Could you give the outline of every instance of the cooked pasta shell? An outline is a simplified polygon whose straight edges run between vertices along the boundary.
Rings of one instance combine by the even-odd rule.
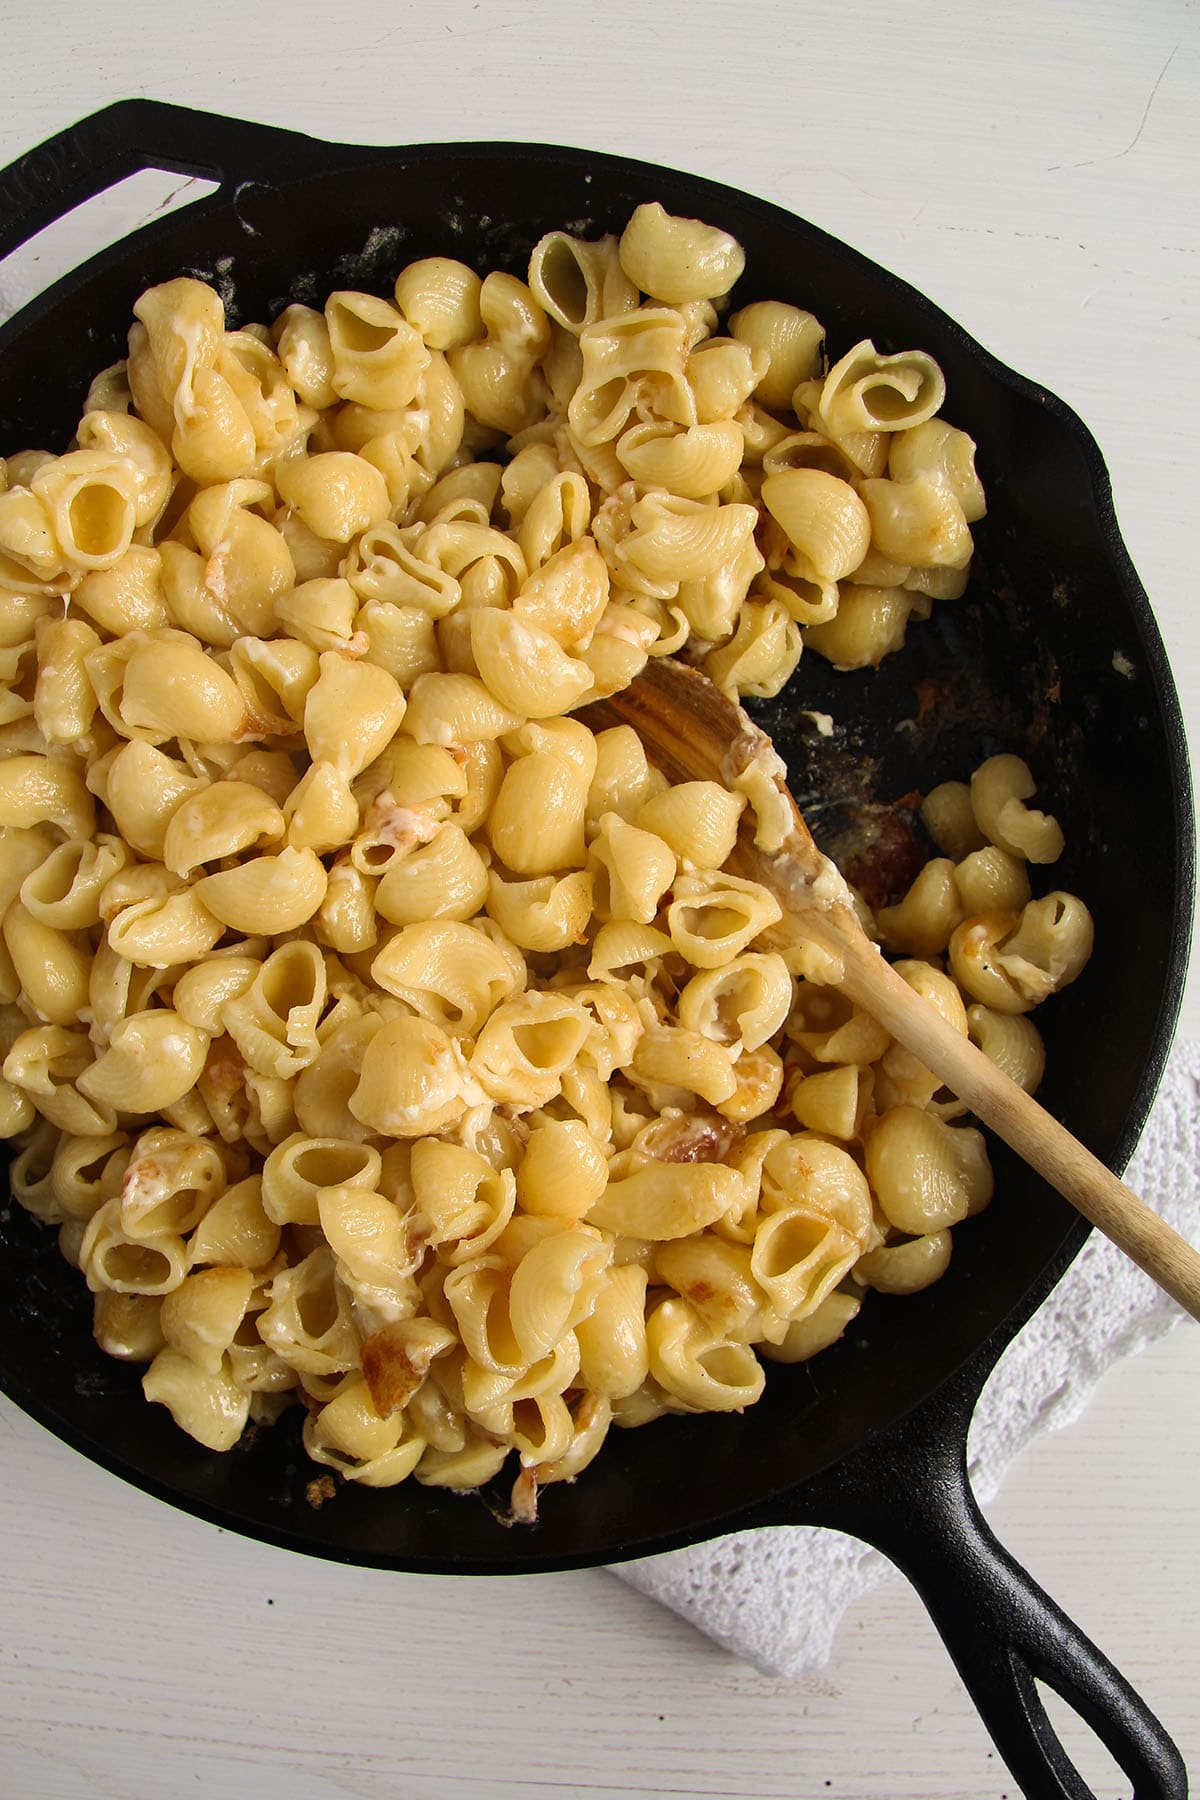
[[[746,1342],[763,1338],[766,1330],[783,1330],[769,1317],[773,1311],[752,1273],[750,1247],[725,1240],[711,1233],[701,1233],[694,1237],[671,1241],[655,1249],[655,1274],[692,1307],[717,1340]]]
[[[426,345],[433,349],[445,351],[480,336],[484,329],[479,307],[479,297],[482,284],[478,275],[464,263],[445,257],[430,257],[408,264],[397,276],[394,289],[396,303],[407,320],[420,334]]]
[[[176,1011],[163,1009],[133,1014],[116,1024],[106,1048],[95,1063],[79,1077],[80,1090],[90,1098],[121,1113],[146,1114],[162,1111],[190,1091],[204,1066],[209,1040],[208,1035],[187,1023]]]
[[[579,380],[567,409],[570,429],[582,449],[608,445],[623,429],[647,384],[651,385],[659,415],[684,425],[696,422],[695,404],[684,373],[688,350],[686,320],[677,312],[667,307],[642,307],[616,318],[601,320],[583,329],[578,339],[583,360]]]
[[[294,637],[265,639],[244,635],[232,645],[229,657],[231,672],[243,695],[249,712],[256,722],[278,724],[278,735],[288,734],[302,722],[306,697],[319,676],[318,649]]]
[[[320,855],[340,848],[355,834],[359,821],[359,809],[345,775],[330,762],[314,761],[289,796],[284,809],[288,844],[296,848],[308,848]]]
[[[669,846],[652,832],[626,823],[617,813],[602,816],[598,833],[589,850],[589,865],[594,877],[593,907],[598,916],[606,920],[628,920],[647,925],[655,918],[661,899],[674,881],[678,861]]]
[[[352,1114],[371,1129],[399,1139],[419,1137],[440,1131],[463,1110],[463,1069],[450,1038],[430,1021],[413,1018],[387,1020],[364,1048],[360,1080],[348,1103]]]
[[[188,523],[205,558],[204,585],[242,632],[257,636],[270,631],[276,622],[276,602],[293,587],[297,575],[287,543],[272,522],[247,509],[257,500],[274,499],[270,488],[264,483],[240,482],[203,490],[189,509]]]
[[[517,1197],[525,1213],[575,1220],[582,1217],[603,1192],[608,1178],[607,1161],[601,1146],[580,1120],[549,1121],[531,1131],[517,1173]]]
[[[1075,980],[1085,967],[1092,951],[1094,931],[1091,915],[1083,902],[1068,893],[1057,891],[1025,904],[1017,930],[1003,943],[999,958],[1002,967],[1020,989],[1040,999],[1046,980],[1054,993]]]
[[[523,584],[513,604],[514,616],[548,633],[567,652],[588,644],[604,612],[610,593],[609,571],[592,537],[584,536],[544,559]]]
[[[360,1303],[366,1302],[373,1312],[399,1317],[414,1311],[418,1298],[411,1278],[413,1261],[404,1218],[396,1205],[382,1194],[356,1186],[331,1186],[320,1189],[318,1196],[318,1214],[323,1233],[337,1260],[339,1277],[350,1285]]]
[[[727,1048],[700,1033],[681,1026],[666,1024],[650,1026],[640,1037],[627,1073],[630,1080],[645,1088],[653,1101],[661,1091],[676,1089],[696,1094],[713,1105],[728,1099],[736,1092],[737,1080],[731,1055]]]
[[[213,1141],[184,1130],[155,1126],[139,1135],[122,1178],[119,1201],[121,1227],[127,1236],[140,1240],[156,1238],[165,1233],[186,1234],[192,1230],[226,1186],[227,1173],[220,1149]]]
[[[524,960],[472,926],[448,920],[411,923],[394,935],[372,963],[371,976],[378,986],[401,999],[421,1015],[447,1030],[474,1037],[494,1008],[523,987],[526,975]]]
[[[975,770],[970,782],[970,804],[978,827],[991,842],[1015,856],[1037,863],[1052,863],[1060,857],[1065,843],[1061,829],[1052,817],[1025,804],[1037,791],[1035,780],[1027,764],[1015,755],[1003,754],[989,758]]]
[[[996,1012],[984,1005],[976,1003],[967,1008],[969,1034],[973,1042],[1012,1079],[1028,1093],[1036,1092],[1045,1070],[1045,1050],[1038,1028],[1026,1017]]]
[[[242,1434],[249,1416],[250,1396],[238,1387],[224,1361],[216,1374],[207,1374],[192,1358],[168,1347],[158,1352],[141,1383],[147,1400],[165,1405],[179,1427],[211,1451],[229,1450]]]
[[[986,514],[986,504],[982,487],[975,469],[975,443],[968,435],[938,418],[932,418],[924,423],[893,434],[889,449],[888,473],[895,481],[906,482],[925,474],[948,485],[962,508],[967,522],[971,524]]]
[[[637,307],[638,291],[621,266],[618,257],[618,239],[610,234],[592,243],[559,230],[543,236],[531,253],[528,276],[530,289],[549,316],[567,332],[576,335],[585,327]]]
[[[294,303],[283,310],[275,322],[272,334],[275,338],[277,353],[295,394],[306,405],[323,410],[336,404],[338,396],[332,382],[333,358],[328,327],[323,314],[310,307]]]
[[[175,984],[172,996],[174,1007],[188,1023],[215,1036],[222,1030],[221,1017],[225,1003],[245,991],[253,982],[261,967],[259,960],[253,957],[219,953],[197,962],[181,974]]]
[[[743,1179],[736,1170],[719,1163],[653,1164],[610,1182],[606,1191],[586,1214],[586,1223],[619,1236],[659,1241],[683,1237],[709,1226],[744,1200]]]
[[[366,661],[356,661],[333,651],[320,656],[320,676],[306,696],[303,721],[305,738],[314,762],[328,762],[347,782],[362,771],[376,757],[395,734],[405,714],[406,702],[398,685],[386,671]]]
[[[263,1167],[261,1197],[265,1216],[276,1225],[315,1225],[319,1223],[319,1195],[324,1189],[353,1187],[375,1192],[382,1175],[381,1154],[371,1146],[332,1136],[313,1136],[301,1131],[291,1134],[268,1154]]]
[[[379,601],[399,606],[415,606],[434,620],[443,617],[457,607],[462,595],[460,580],[437,562],[418,553],[412,543],[413,534],[387,521],[363,533],[347,561],[347,580],[361,602]]]
[[[712,338],[693,348],[687,362],[687,377],[694,399],[696,418],[702,423],[732,419],[737,415],[745,433],[744,408],[769,366],[768,355],[762,350],[729,338]]]
[[[514,1334],[527,1360],[532,1364],[551,1353],[565,1333],[591,1312],[598,1294],[601,1279],[612,1258],[612,1246],[596,1231],[576,1228],[553,1232],[524,1254],[513,1273],[509,1289],[508,1308]]]
[[[738,821],[746,805],[745,796],[734,793],[713,781],[693,781],[672,786],[642,802],[634,816],[634,823],[643,830],[653,833],[666,842],[678,858],[701,868],[720,868],[732,852],[736,840]]]
[[[51,852],[41,864],[24,877],[20,885],[20,901],[33,918],[59,929],[76,930],[89,928],[101,922],[100,897],[109,880],[132,860],[129,849],[120,839],[105,832],[92,841],[69,839]]]
[[[181,892],[169,892],[132,902],[115,912],[108,923],[107,938],[109,948],[130,962],[149,968],[166,968],[197,961],[211,950],[223,933],[225,923],[206,907],[195,888]]]
[[[317,575],[300,581],[277,601],[275,611],[277,623],[290,637],[311,652],[341,650],[349,654],[363,648],[354,636],[359,597],[347,579],[339,575]],[[305,683],[298,718],[303,717],[303,700],[316,679],[317,669],[313,666],[311,679]]]
[[[303,523],[319,538],[345,545],[373,525],[382,524],[389,516],[391,504],[384,475],[362,456],[348,451],[327,451],[279,463],[275,478],[281,499],[298,514]]]
[[[239,781],[220,781],[185,799],[173,813],[164,835],[163,862],[172,872],[185,878],[204,863],[219,861],[251,848],[259,848],[284,836],[285,816],[260,789]]]
[[[782,1027],[790,1012],[793,996],[792,978],[782,957],[776,953],[745,952],[721,968],[695,974],[679,995],[678,1014],[681,1023],[719,1042],[749,1050],[758,1049]]]
[[[752,538],[758,519],[754,507],[738,505],[709,505],[652,493],[634,506],[635,529],[619,548],[620,563],[655,584],[667,584],[669,591],[660,595],[667,598],[682,582],[703,578],[715,569],[733,560],[745,543]]]
[[[97,632],[81,619],[66,618],[57,620],[39,620],[36,633],[37,676],[33,702],[33,717],[47,744],[73,744],[88,733],[99,703],[87,673],[86,657],[100,642]]]
[[[117,1293],[109,1289],[95,1295],[93,1306],[93,1335],[106,1354],[124,1360],[150,1363],[164,1344],[159,1318],[162,1303],[160,1297]]]
[[[18,591],[47,592],[53,582],[65,575],[65,557],[55,537],[50,507],[40,496],[22,485],[13,485],[0,494],[0,574],[6,586]]]
[[[508,768],[492,807],[488,834],[495,854],[506,867],[519,875],[541,875],[582,866],[586,858],[585,821],[588,781],[586,772],[549,749],[522,756]]]
[[[673,945],[695,968],[718,968],[743,952],[758,934],[782,918],[782,910],[773,895],[759,885],[719,872],[698,872],[680,877],[674,885],[674,897],[667,911],[668,928]]]
[[[54,755],[16,754],[0,760],[0,827],[29,828],[48,823],[59,826],[71,837],[88,838],[94,834],[94,807],[82,773],[74,758],[67,762],[61,750]]]
[[[727,233],[696,220],[670,214],[655,201],[636,208],[621,236],[619,254],[622,268],[640,290],[673,306],[725,295],[742,273],[745,259],[740,245]]]
[[[420,376],[429,362],[429,354],[416,330],[391,303],[368,293],[344,290],[330,294],[324,308],[333,360],[332,386],[342,398],[381,408],[407,406],[414,398]]]
[[[590,1022],[584,1010],[568,995],[551,992],[531,991],[501,1004],[491,1015],[478,1036],[470,1061],[471,1072],[493,1098],[523,1107],[543,1106],[559,1091],[563,1074],[573,1065],[589,1033]]]
[[[656,971],[663,956],[670,955],[674,947],[670,936],[656,927],[623,920],[609,922],[601,926],[593,940],[588,972],[593,981],[613,977],[629,983],[636,977],[644,981],[650,979]]]
[[[413,685],[403,726],[405,733],[420,743],[435,744],[446,748],[499,738],[517,727],[523,717],[507,706],[477,678],[464,674],[427,673],[419,676]]]
[[[610,1399],[626,1398],[642,1386],[648,1373],[649,1359],[645,1325],[646,1270],[633,1262],[606,1269],[592,1313],[575,1328],[580,1352],[580,1380],[588,1391]]]
[[[972,898],[967,899],[958,883],[956,866],[949,858],[935,857],[924,865],[899,903],[878,909],[876,917],[881,939],[889,948],[924,957],[939,955],[945,951],[952,933],[967,913],[976,913],[1014,902],[1005,898],[1006,888],[992,879],[987,879],[988,864],[974,864],[963,885]],[[1024,865],[993,849],[993,856],[1023,874]],[[1021,905],[1024,895],[1014,903]]]
[[[522,718],[543,718],[569,711],[592,687],[592,674],[585,664],[569,656],[550,633],[511,612],[493,606],[471,612],[470,635],[472,652],[484,686],[506,707]]]
[[[139,479],[129,459],[106,449],[78,449],[44,463],[32,477],[30,488],[46,508],[55,540],[68,566],[79,571],[111,567],[128,549],[138,522],[137,515],[142,497]]]
[[[245,1268],[210,1268],[188,1275],[184,1282],[165,1297],[160,1314],[160,1327],[167,1343],[211,1377],[218,1373],[250,1303],[254,1282],[253,1272]]]
[[[853,1064],[805,1075],[791,1089],[790,1100],[792,1111],[799,1124],[807,1130],[845,1141],[850,1140],[858,1130],[863,1110],[864,1088],[862,1072]]]
[[[357,1367],[358,1345],[348,1293],[336,1281],[335,1262],[331,1251],[323,1243],[298,1263],[275,1274],[268,1289],[269,1304],[257,1317],[259,1336],[288,1366],[307,1376],[335,1376]]]
[[[868,511],[873,543],[881,554],[901,564],[964,571],[971,558],[973,542],[963,509],[951,488],[922,475],[901,483],[880,477],[861,483],[862,499]]]
[[[18,899],[11,903],[3,917],[3,941],[26,1004],[33,1017],[61,1025],[73,1024],[87,1005],[91,959],[90,942],[81,931],[61,931],[39,919]]]
[[[815,469],[847,483],[856,479],[861,472],[839,445],[816,431],[805,430],[786,434],[766,450],[763,456],[763,467],[766,476],[803,469]]]
[[[281,1227],[267,1215],[263,1203],[263,1182],[261,1176],[253,1176],[226,1189],[211,1205],[193,1232],[189,1246],[190,1267],[216,1265],[225,1268],[265,1269],[278,1251]]]
[[[900,1231],[916,1236],[945,1229],[987,1205],[992,1189],[992,1175],[982,1134],[971,1128],[951,1126],[922,1108],[905,1105],[891,1109],[882,1116],[867,1142],[866,1167],[873,1191],[887,1219]]]
[[[221,1023],[249,1067],[264,1075],[289,1078],[311,1064],[318,1055],[317,1027],[327,1000],[327,973],[321,950],[306,938],[282,944],[268,957],[247,987],[226,999],[220,1010]]]
[[[481,1154],[461,1146],[424,1137],[412,1146],[411,1179],[415,1202],[430,1244],[438,1251],[440,1260],[455,1267],[469,1262],[489,1250],[512,1219],[515,1202],[515,1182],[510,1170],[496,1170]]]
[[[794,389],[800,382],[817,376],[821,371],[825,332],[819,321],[808,311],[777,301],[758,301],[729,316],[729,332],[733,338],[765,353],[769,360],[767,369],[759,380],[755,395],[764,406],[780,412],[789,408]]]
[[[697,500],[715,494],[735,475],[744,454],[744,437],[738,424],[729,419],[675,430],[657,422],[640,423],[626,430],[617,442],[615,451],[627,473],[643,486],[663,488],[676,495]]]
[[[560,877],[550,875],[508,882],[494,869],[488,872],[486,911],[513,943],[528,951],[553,952],[583,941],[592,912],[594,875],[586,871],[574,871]]]
[[[775,598],[760,601],[748,599],[742,607],[738,625],[732,639],[704,657],[703,668],[719,688],[735,699],[742,695],[773,699],[793,676],[802,651],[802,635],[788,605]]]
[[[197,902],[224,925],[239,931],[276,934],[295,929],[314,915],[323,900],[328,882],[325,870],[313,850],[287,847],[277,855],[259,855],[236,867],[203,877],[192,890]]]
[[[76,440],[81,450],[106,453],[118,457],[134,476],[135,525],[140,528],[156,523],[165,506],[173,484],[171,459],[162,441],[152,427],[129,412],[88,408],[77,429]]]
[[[119,724],[144,733],[147,742],[160,743],[172,738],[185,738],[199,744],[226,743],[236,740],[247,722],[246,704],[231,676],[196,643],[183,634],[149,635],[133,648],[125,667],[119,707]]]
[[[488,891],[488,870],[479,853],[458,824],[448,822],[437,827],[433,838],[391,863],[376,890],[375,905],[382,916],[395,924],[405,925],[433,919],[468,919],[481,909]]]
[[[866,507],[850,484],[817,468],[789,469],[767,477],[762,486],[762,503],[783,529],[818,580],[838,581],[855,569],[866,554],[871,538],[871,519]]]
[[[436,671],[440,664],[434,621],[426,611],[414,606],[395,606],[388,603],[372,601],[367,603],[355,617],[356,632],[367,640],[366,659],[387,671],[403,688],[408,689],[421,675]]]
[[[826,1215],[797,1203],[784,1205],[763,1219],[755,1231],[750,1264],[754,1277],[780,1315],[790,1321],[812,1313],[853,1266],[861,1253],[861,1244]]]
[[[453,801],[464,798],[468,789],[468,773],[465,760],[435,743],[417,743],[406,736],[392,740],[387,747],[353,782],[354,799],[364,808],[387,793],[396,805],[432,814],[439,823],[449,816]]]
[[[887,588],[848,584],[840,590],[836,617],[808,626],[804,635],[806,647],[813,649],[839,669],[847,670],[878,666],[887,657],[903,647],[908,619],[912,615],[914,597],[901,587]]]
[[[916,427],[937,414],[945,398],[945,382],[938,364],[925,352],[911,351],[882,356],[868,338],[855,345],[830,370],[821,389],[819,407],[838,437],[856,433],[887,432]]]
[[[309,1136],[332,1137],[360,1143],[373,1134],[349,1109],[349,1101],[359,1082],[363,1051],[382,1024],[381,1014],[375,1011],[356,1014],[322,1032],[317,1059],[299,1074],[291,1094],[296,1125]]]
[[[876,1236],[869,1189],[859,1166],[846,1150],[810,1134],[799,1134],[772,1145],[762,1163],[762,1205],[765,1212],[789,1205],[802,1205],[834,1222],[866,1249]]]

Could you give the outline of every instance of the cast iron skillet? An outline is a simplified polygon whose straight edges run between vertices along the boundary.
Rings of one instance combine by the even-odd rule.
[[[748,251],[739,300],[773,296],[813,307],[839,350],[870,334],[884,350],[918,345],[938,356],[949,381],[947,415],[977,438],[990,507],[967,600],[942,606],[878,675],[835,676],[807,657],[791,694],[759,710],[787,757],[799,799],[836,840],[874,805],[967,771],[999,748],[1026,754],[1064,824],[1069,848],[1052,881],[1085,896],[1097,919],[1097,953],[1084,978],[1046,1010],[1047,1105],[1115,1170],[1124,1167],[1145,1118],[1172,1034],[1188,947],[1194,874],[1190,790],[1178,703],[1155,623],[1118,533],[1097,445],[1063,403],[1004,368],[920,294],[804,221],[723,186],[612,156],[538,145],[467,144],[388,149],[343,146],[139,100],[109,107],[29,153],[0,177],[0,256],[115,180],[148,165],[218,180],[212,196],[141,231],[64,279],[0,331],[0,450],[66,447],[91,374],[123,353],[132,301],[146,285],[190,271],[219,283],[234,321],[268,320],[291,298],[318,303],[335,286],[389,287],[404,261],[438,251],[523,272],[530,247],[546,229],[616,230],[648,198],[730,229]],[[1028,1795],[1078,1798],[1088,1791],[1054,1734],[1034,1683],[1045,1680],[1090,1723],[1134,1781],[1139,1799],[1187,1793],[1180,1756],[1142,1700],[992,1538],[968,1487],[964,1439],[976,1397],[1000,1352],[1048,1293],[1086,1237],[1086,1226],[1028,1170],[997,1149],[998,1200],[959,1233],[949,1276],[924,1296],[870,1299],[849,1338],[802,1369],[772,1368],[763,1400],[743,1416],[677,1419],[613,1437],[578,1484],[546,1491],[536,1529],[507,1529],[494,1504],[417,1488],[382,1494],[348,1486],[318,1511],[305,1500],[312,1471],[287,1424],[222,1457],[204,1453],[140,1398],[138,1375],[97,1351],[79,1278],[61,1262],[52,1236],[11,1205],[0,1221],[0,1384],[19,1405],[94,1461],[174,1505],[267,1542],[349,1563],[428,1572],[504,1573],[605,1564],[754,1526],[808,1522],[841,1527],[880,1547],[915,1581],[1009,1767]],[[829,711],[839,724],[832,742],[817,737],[801,708]]]

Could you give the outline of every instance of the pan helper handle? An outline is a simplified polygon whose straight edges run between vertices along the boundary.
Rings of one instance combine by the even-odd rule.
[[[315,142],[301,134],[148,100],[124,100],[88,116],[25,153],[0,174],[0,259],[68,212],[140,169],[154,168],[202,176],[228,186],[250,181],[260,183],[323,168],[356,152],[346,147]]]

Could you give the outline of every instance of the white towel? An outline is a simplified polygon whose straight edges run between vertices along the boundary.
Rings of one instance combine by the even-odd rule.
[[[897,1572],[880,1553],[838,1531],[788,1526],[743,1533],[623,1566],[614,1572],[768,1674],[791,1676],[821,1668],[829,1661],[839,1623],[848,1606]],[[1093,1233],[1063,1279],[1001,1357],[980,1398],[967,1448],[974,1491],[983,1503],[994,1497],[1013,1458],[1039,1433],[1067,1425],[1081,1415],[1100,1376],[1117,1360],[1143,1350],[1185,1318],[1183,1311],[1099,1232]],[[1174,1049],[1142,1139],[1126,1173],[1127,1183],[1191,1242],[1200,1242],[1200,1172],[1197,1165],[1197,1129],[1200,1124],[1200,1042],[1180,1042]]]

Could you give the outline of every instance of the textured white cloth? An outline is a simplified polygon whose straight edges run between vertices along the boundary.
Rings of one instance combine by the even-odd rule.
[[[825,1666],[842,1616],[853,1602],[896,1573],[882,1554],[843,1533],[814,1527],[786,1527],[743,1533],[623,1566],[613,1571],[767,1673],[793,1676]],[[1037,1435],[1078,1419],[1102,1373],[1118,1360],[1142,1350],[1185,1318],[1184,1312],[1099,1232],[1093,1233],[1063,1279],[1001,1357],[980,1399],[969,1439],[969,1467],[975,1492],[983,1503],[994,1497],[1013,1458]],[[1200,1175],[1196,1145],[1200,1116],[1200,1042],[1178,1042],[1172,1054],[1152,1112],[1126,1175],[1127,1183],[1190,1241],[1200,1243]]]

